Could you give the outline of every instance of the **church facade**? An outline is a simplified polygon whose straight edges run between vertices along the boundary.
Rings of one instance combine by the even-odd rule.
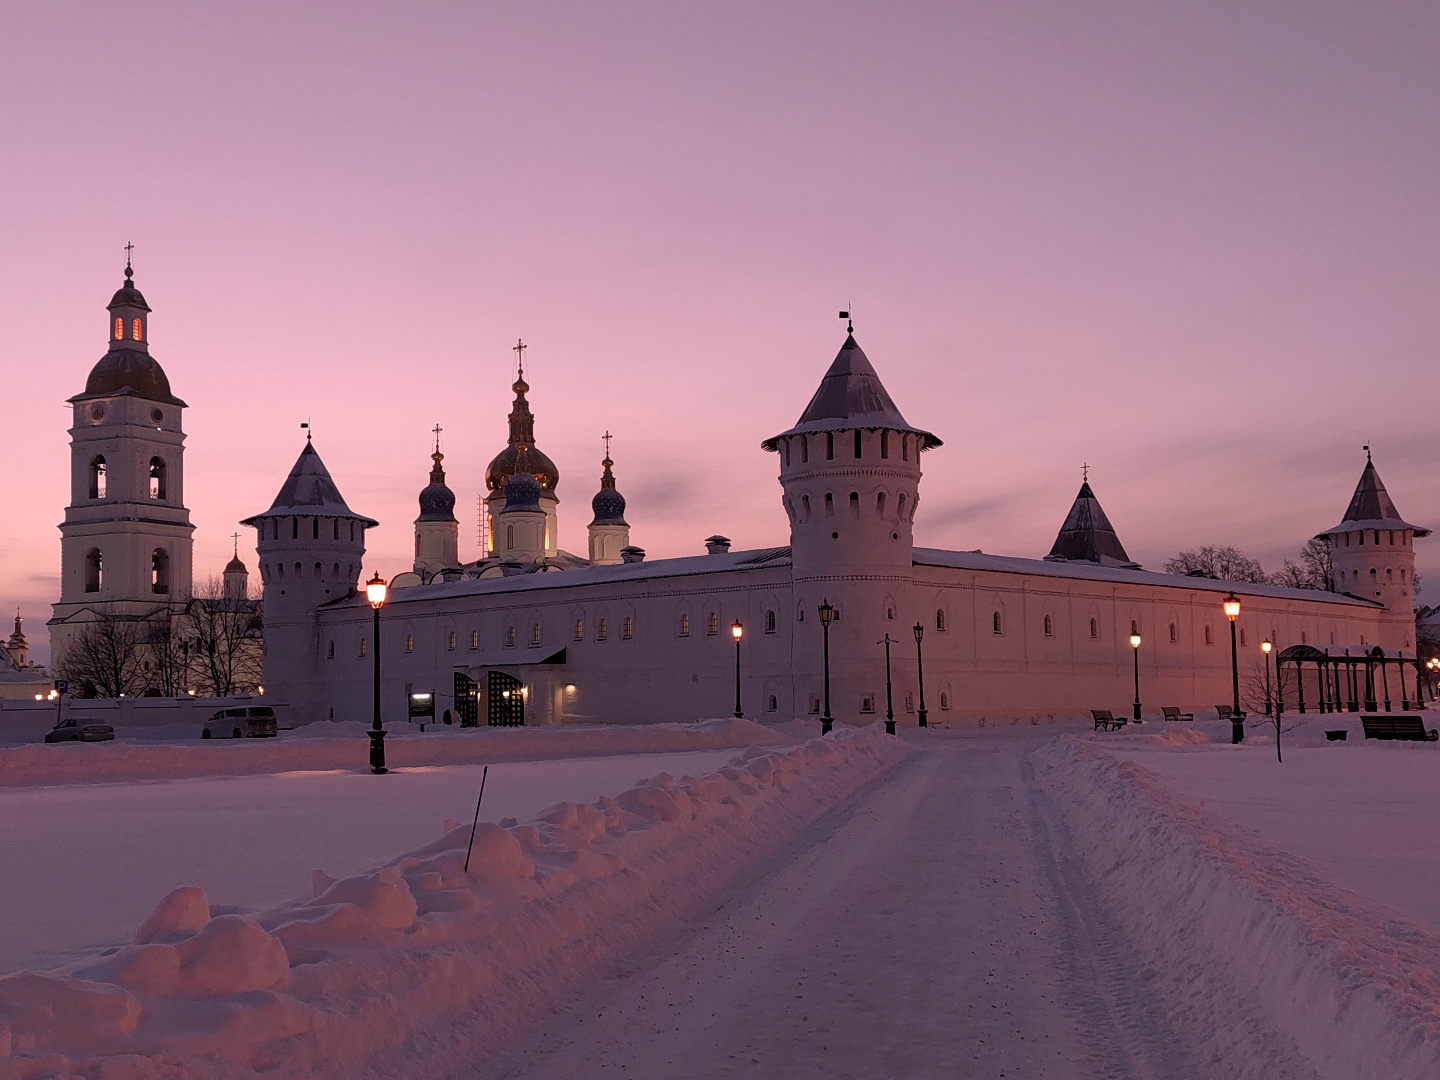
[[[489,538],[478,560],[458,560],[458,530],[437,444],[415,527],[415,565],[392,581],[377,647],[371,608],[358,588],[371,518],[351,510],[309,441],[270,509],[243,522],[256,530],[266,613],[265,684],[304,720],[370,718],[373,651],[379,647],[386,722],[404,719],[410,693],[433,694],[436,718],[468,723],[641,723],[730,714],[737,707],[736,633],[739,637],[738,709],[754,718],[816,717],[826,709],[825,650],[829,655],[828,708],[838,722],[868,723],[892,708],[900,723],[915,723],[923,706],[933,722],[991,717],[1042,717],[1130,707],[1138,635],[1141,695],[1151,715],[1163,704],[1199,711],[1231,700],[1231,627],[1221,605],[1232,592],[1242,605],[1235,629],[1244,698],[1259,703],[1265,641],[1356,655],[1379,646],[1391,657],[1414,657],[1413,541],[1429,531],[1403,521],[1369,460],[1341,523],[1324,531],[1332,552],[1338,591],[1305,590],[1149,573],[1130,560],[1088,483],[1083,484],[1048,556],[1038,559],[915,547],[911,530],[920,505],[922,455],[942,448],[939,437],[906,421],[851,333],[795,425],[760,445],[776,456],[788,544],[733,552],[726,537],[709,537],[704,555],[650,561],[632,541],[608,450],[583,558],[557,548],[559,470],[537,447],[523,371],[515,384],[509,443],[487,469]]]

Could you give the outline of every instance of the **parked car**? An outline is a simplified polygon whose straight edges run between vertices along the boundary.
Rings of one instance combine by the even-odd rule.
[[[114,740],[114,730],[112,725],[100,722],[94,718],[80,717],[62,719],[44,737],[44,743],[53,743],[77,741],[94,742]]]
[[[239,738],[248,736],[258,738],[276,737],[278,728],[274,710],[271,706],[252,706],[222,709],[213,714],[205,723],[202,733],[202,738],[226,737]]]

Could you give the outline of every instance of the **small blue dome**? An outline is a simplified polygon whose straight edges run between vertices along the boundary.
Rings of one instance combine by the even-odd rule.
[[[420,515],[418,521],[455,521],[453,510],[455,502],[455,496],[445,483],[445,477],[442,465],[443,455],[437,450],[432,456],[434,463],[430,477],[430,483],[419,494]]]
[[[624,514],[626,507],[626,499],[613,488],[603,488],[592,498],[592,509],[594,513],[594,519],[591,524],[598,525],[612,524],[617,525],[625,525]]]
[[[541,483],[529,472],[517,472],[506,481],[503,489],[506,500],[504,511],[532,509],[543,512],[539,502],[542,492]]]

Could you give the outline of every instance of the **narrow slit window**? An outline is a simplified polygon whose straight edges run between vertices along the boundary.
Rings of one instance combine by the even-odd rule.
[[[801,459],[802,463],[808,463],[808,436],[803,435],[800,437],[801,455]]]
[[[999,635],[1003,633],[1003,627],[1002,616],[999,611],[994,611],[992,617],[992,626],[994,635]]]
[[[876,500],[876,508],[877,516],[883,518],[885,514],[886,496],[886,492],[878,492]]]
[[[124,322],[123,317],[116,317],[114,331],[114,336],[115,340],[122,340],[124,336]]]
[[[574,625],[573,640],[578,642],[584,640],[584,618],[576,618]]]
[[[849,498],[850,511],[853,518],[859,518],[860,514],[859,492],[851,492]]]
[[[854,431],[854,456],[857,460],[862,458],[862,432],[859,428]]]
[[[622,621],[622,638],[627,640],[633,638],[634,620],[633,616],[625,616]]]
[[[888,459],[889,444],[888,433],[887,429],[880,432],[880,455],[881,459]]]
[[[454,630],[448,632],[447,639],[447,651],[455,651],[457,644],[457,634]]]
[[[1092,617],[1089,622],[1090,639],[1098,639],[1098,620]]]
[[[833,433],[826,433],[826,456],[827,460],[833,460],[834,456],[834,437]]]
[[[1044,616],[1043,627],[1044,636],[1049,637],[1053,637],[1053,620],[1051,615],[1048,614]]]
[[[688,614],[681,614],[679,622],[679,637],[688,637],[690,633],[690,618]]]
[[[608,619],[602,617],[597,620],[597,624],[596,641],[604,641],[608,640]]]
[[[718,635],[718,613],[713,611],[707,614],[707,621],[706,632],[707,636],[714,636]]]

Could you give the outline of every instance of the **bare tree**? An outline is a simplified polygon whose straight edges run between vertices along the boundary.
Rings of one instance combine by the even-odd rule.
[[[1286,558],[1281,570],[1271,576],[1271,583],[1292,588],[1335,591],[1335,582],[1329,540],[1323,537],[1314,537],[1301,550],[1299,563]]]
[[[144,634],[140,651],[144,658],[142,678],[145,684],[145,692],[166,697],[176,697],[184,694],[190,682],[191,657],[188,643],[176,626],[176,621],[167,610],[144,624]]]
[[[113,698],[137,693],[145,687],[140,645],[143,633],[140,621],[97,610],[95,620],[87,624],[71,638],[59,666],[65,678],[100,697]]]
[[[1268,579],[1260,563],[1250,558],[1234,546],[1219,546],[1209,545],[1193,551],[1183,551],[1163,565],[1166,573],[1246,583],[1265,583]]]
[[[193,665],[192,674],[207,693],[220,697],[230,696],[239,691],[252,689],[259,683],[262,648],[262,626],[258,601],[226,596],[221,581],[213,577],[194,591],[184,617],[184,633],[190,644],[190,658]]]

